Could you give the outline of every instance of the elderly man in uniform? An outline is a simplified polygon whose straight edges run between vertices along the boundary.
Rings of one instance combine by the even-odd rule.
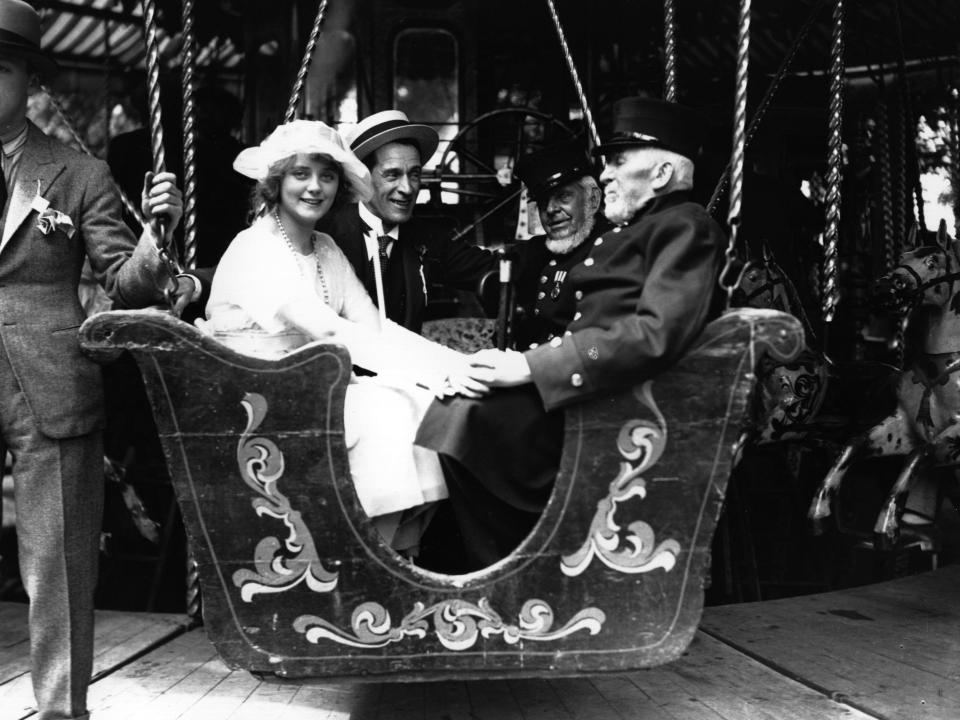
[[[146,230],[138,243],[122,220],[120,202],[105,163],[73,151],[46,135],[26,119],[27,99],[40,77],[52,75],[58,67],[40,48],[41,29],[37,12],[22,0],[0,0],[0,228],[0,458],[8,449],[12,456],[21,577],[30,600],[29,620],[32,681],[41,720],[88,717],[85,699],[93,665],[93,603],[104,490],[102,441],[103,397],[99,367],[81,355],[77,329],[84,316],[77,294],[84,256],[112,299],[119,305],[136,306],[161,301],[160,263],[152,233]],[[146,218],[167,217],[170,233],[182,215],[181,196],[170,173],[147,177],[140,205]],[[171,291],[184,295],[192,293],[192,281],[183,277]]]
[[[530,196],[537,204],[540,220],[547,234],[534,236],[520,245],[521,255],[517,264],[521,268],[516,280],[517,312],[513,324],[513,339],[517,348],[525,350],[546,342],[561,334],[573,317],[577,299],[582,293],[573,291],[568,274],[589,255],[594,240],[611,228],[603,215],[597,215],[601,202],[601,190],[592,173],[592,165],[578,144],[564,144],[525,156],[518,162],[515,172],[528,189]]]
[[[353,153],[370,168],[374,193],[371,201],[347,206],[320,221],[318,228],[331,235],[343,251],[374,301],[389,319],[415,332],[420,332],[428,299],[427,280],[424,270],[424,259],[437,275],[430,279],[444,286],[475,291],[483,275],[495,266],[496,260],[492,254],[465,243],[444,242],[434,247],[424,248],[424,238],[401,236],[401,230],[411,219],[420,189],[423,165],[433,154],[439,143],[438,133],[429,126],[410,122],[404,112],[390,110],[373,114],[359,123],[347,140]]]
[[[417,443],[442,453],[452,506],[465,541],[469,569],[483,568],[508,554],[533,528],[552,492],[562,448],[563,409],[572,404],[630,387],[670,367],[691,345],[707,322],[721,257],[723,233],[702,207],[690,200],[695,159],[700,148],[701,127],[693,110],[673,103],[643,98],[626,98],[615,105],[615,136],[596,150],[608,160],[601,177],[605,195],[605,215],[616,227],[594,240],[590,254],[566,277],[579,301],[566,331],[546,344],[522,352],[487,350],[475,354],[472,378],[498,389],[481,399],[451,398],[433,403],[419,430]]]

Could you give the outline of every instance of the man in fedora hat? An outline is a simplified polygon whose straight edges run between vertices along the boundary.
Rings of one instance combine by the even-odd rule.
[[[92,671],[93,603],[104,490],[102,441],[103,403],[100,368],[80,354],[77,329],[83,318],[77,290],[84,257],[89,257],[95,274],[113,300],[120,305],[139,306],[162,300],[160,263],[152,233],[146,230],[138,243],[121,218],[120,200],[103,162],[75,152],[46,135],[26,119],[27,98],[42,76],[54,74],[57,65],[40,47],[41,28],[37,12],[22,0],[0,0],[0,319],[0,456],[8,450],[12,456],[21,577],[30,600],[31,675],[41,720],[87,717],[86,694]],[[140,204],[146,218],[167,218],[169,234],[182,216],[181,196],[170,173],[147,176]],[[192,290],[192,282],[182,278],[173,292]]]
[[[416,443],[441,453],[452,505],[465,541],[468,569],[483,568],[509,553],[531,531],[552,492],[562,447],[563,407],[631,387],[665,370],[689,348],[707,321],[724,243],[723,232],[702,207],[690,200],[694,167],[700,144],[700,125],[694,111],[673,103],[639,97],[623,99],[615,105],[615,136],[594,151],[608,160],[600,179],[605,191],[605,215],[616,227],[593,240],[591,253],[570,271],[566,280],[574,292],[577,307],[564,334],[525,352],[485,350],[474,355],[472,378],[498,389],[480,400],[457,398],[433,402],[421,426]]]
[[[584,260],[590,252],[594,240],[611,227],[604,216],[598,213],[601,203],[602,193],[593,173],[593,165],[578,143],[566,143],[523,156],[518,162],[515,171],[537,205],[540,221],[546,233],[518,244],[520,254],[516,279],[517,308],[512,327],[515,346],[523,351],[549,341],[565,330],[575,311],[576,295],[568,279],[570,271]]]
[[[475,291],[483,275],[495,267],[496,261],[492,254],[463,243],[443,242],[425,249],[423,238],[409,237],[401,230],[411,219],[420,188],[423,165],[433,154],[439,143],[438,133],[429,126],[410,122],[403,112],[390,110],[373,114],[360,122],[347,139],[352,152],[370,168],[374,194],[371,200],[347,207],[321,221],[319,228],[333,237],[349,260],[371,297],[386,317],[415,332],[420,331],[428,298],[424,260],[428,262],[433,281],[445,286]]]

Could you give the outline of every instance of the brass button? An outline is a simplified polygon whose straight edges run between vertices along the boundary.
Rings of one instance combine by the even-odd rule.
[[[572,386],[578,388],[583,385],[583,379],[580,373],[575,373],[571,376],[570,381]]]
[[[603,238],[601,237],[599,238],[597,238],[595,242],[595,246],[599,246],[602,245],[603,241]]]
[[[551,259],[548,264],[548,265],[552,267],[556,265],[557,263],[556,259]]]
[[[541,291],[539,291],[537,296],[538,300],[541,300],[545,298],[545,292]]]
[[[572,331],[568,330],[564,332],[564,337],[573,335],[572,334]]]
[[[612,230],[612,232],[617,233],[621,232],[622,228],[618,226]]]
[[[573,315],[573,320],[576,321],[580,320],[582,317],[582,312],[578,311]]]
[[[583,262],[584,266],[591,267],[594,263],[594,262],[593,258],[588,258]]]
[[[529,349],[532,350],[537,348],[538,346],[539,348],[539,343],[534,342],[529,345]]]
[[[553,337],[550,341],[550,343],[551,347],[555,348],[559,348],[561,346],[562,342],[562,338],[560,337]]]
[[[541,284],[545,284],[548,280],[548,278],[546,275],[542,275],[540,278],[540,282]]]
[[[574,295],[576,300],[582,300],[583,296],[583,292],[579,290],[577,290]]]

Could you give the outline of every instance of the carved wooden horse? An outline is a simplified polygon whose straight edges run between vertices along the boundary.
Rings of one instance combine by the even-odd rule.
[[[883,403],[883,397],[892,400],[892,389],[888,386],[897,369],[881,363],[857,363],[855,369],[846,364],[834,364],[818,346],[817,338],[794,285],[775,260],[768,246],[764,242],[761,258],[747,261],[732,299],[734,306],[775,309],[794,315],[803,325],[806,346],[797,357],[788,362],[778,361],[769,356],[757,358],[757,383],[751,410],[751,426],[743,441],[754,444],[766,444],[783,441],[844,442],[851,434],[871,425],[888,411],[886,407],[878,411],[875,402],[862,402],[863,395]]]
[[[878,282],[878,292],[885,303],[905,313],[915,307],[926,316],[927,328],[923,346],[899,377],[896,411],[847,445],[825,478],[811,506],[810,517],[817,526],[832,514],[831,504],[848,469],[857,457],[907,455],[908,459],[892,488],[875,524],[874,531],[880,544],[888,547],[898,539],[906,497],[916,482],[919,469],[936,465],[957,466],[960,461],[960,320],[960,247],[946,235],[946,225],[941,223],[936,245],[921,246],[903,253],[898,266]],[[911,233],[907,247],[912,247],[915,233]]]

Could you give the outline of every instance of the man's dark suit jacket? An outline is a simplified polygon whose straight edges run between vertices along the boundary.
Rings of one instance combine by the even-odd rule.
[[[433,241],[421,236],[408,223],[401,227],[399,240],[394,243],[390,262],[396,262],[398,253],[402,269],[384,280],[384,292],[388,303],[387,315],[411,331],[420,333],[429,296],[429,286],[434,284],[461,290],[476,291],[483,276],[496,268],[497,260],[493,254],[466,243],[445,240]],[[332,237],[344,253],[373,300],[377,302],[375,287],[371,280],[370,265],[364,237],[367,230],[359,215],[358,205],[351,204],[327,215],[318,225],[318,229]],[[393,277],[402,278],[400,287],[387,287],[388,283]]]

